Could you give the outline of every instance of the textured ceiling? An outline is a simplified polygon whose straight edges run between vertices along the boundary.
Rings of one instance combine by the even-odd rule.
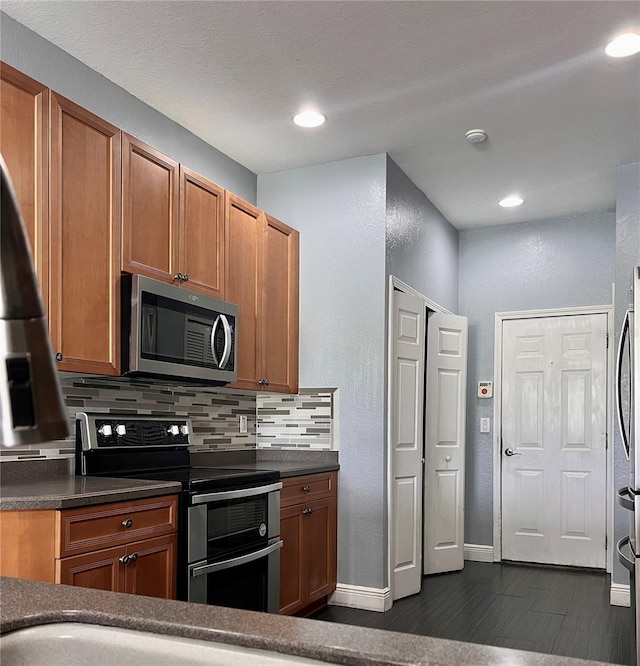
[[[258,174],[386,152],[458,229],[612,209],[615,205],[615,166],[640,160],[640,56],[616,60],[607,58],[602,50],[611,37],[627,29],[640,29],[640,3],[612,1],[419,1],[415,2],[323,1],[116,1],[53,2],[1,0],[2,10]],[[306,103],[317,104],[329,117],[325,127],[305,131],[291,124],[291,116]],[[495,202],[516,190],[526,199],[519,209],[501,210]],[[482,145],[470,145],[463,139],[466,129],[484,127],[490,139]]]

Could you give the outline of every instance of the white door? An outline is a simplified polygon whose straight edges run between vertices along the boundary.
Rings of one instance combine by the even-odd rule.
[[[433,312],[429,317],[427,328],[425,456],[424,507],[424,573],[429,574],[463,569],[464,563],[464,488],[467,331],[467,317]]]
[[[390,305],[393,314],[392,335],[392,370],[390,374],[390,393],[392,397],[390,424],[392,455],[392,549],[392,597],[396,599],[420,592],[421,586],[421,536],[422,514],[421,507],[422,485],[423,417],[425,326],[425,305],[421,298],[393,290]]]
[[[503,321],[502,340],[502,558],[509,560],[600,568],[605,568],[606,500],[606,425],[607,403],[606,353],[607,314],[595,314],[508,320]]]

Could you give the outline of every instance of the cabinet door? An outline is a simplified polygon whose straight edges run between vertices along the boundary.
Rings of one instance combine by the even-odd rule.
[[[119,375],[119,331],[120,166],[120,130],[71,102],[51,92],[50,235],[49,317],[53,349],[57,353],[59,370],[111,375]]]
[[[302,573],[302,519],[307,517],[301,513],[303,507],[300,504],[281,509],[280,526],[280,535],[283,542],[283,546],[280,551],[280,614],[292,614],[305,606]]]
[[[218,298],[224,297],[224,190],[212,182],[181,165],[180,170],[180,213],[179,236],[179,255],[178,270],[188,276],[187,288]]]
[[[48,294],[47,266],[48,254],[48,120],[49,92],[46,87],[4,63],[0,63],[0,152],[4,159],[11,177],[33,253],[34,263],[46,311]]]
[[[177,252],[178,242],[177,231],[179,194],[178,163],[133,137],[123,133],[123,162],[122,166],[123,200],[123,214],[122,271],[140,274],[167,282],[173,282],[173,276],[179,271]]]
[[[229,386],[256,390],[260,388],[258,381],[261,368],[259,354],[258,321],[261,293],[259,281],[263,235],[264,214],[254,206],[227,192],[226,197],[225,233],[226,262],[225,283],[225,296],[226,300],[237,305],[238,309],[236,346],[237,346],[237,381]]]
[[[258,317],[262,352],[262,375],[269,383],[263,388],[270,391],[297,393],[298,387],[299,313],[298,295],[299,273],[299,233],[267,214],[264,235],[262,273],[262,302]]]
[[[329,594],[335,589],[336,573],[336,524],[335,497],[331,496],[308,503],[303,508],[309,512],[302,515],[301,525],[302,529],[303,559],[302,573],[305,584],[306,602],[309,603]]]
[[[167,599],[176,599],[176,573],[177,539],[175,534],[132,543],[126,546],[126,555],[130,558],[125,568],[125,580],[124,591],[129,593]]]
[[[57,583],[110,591],[124,591],[124,580],[125,566],[121,560],[125,553],[124,547],[115,547],[57,560],[56,561],[56,579]]]

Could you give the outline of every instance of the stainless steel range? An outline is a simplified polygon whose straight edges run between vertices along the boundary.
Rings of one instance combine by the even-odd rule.
[[[280,490],[279,472],[271,470],[260,471],[235,468],[191,467],[189,457],[191,423],[187,417],[92,413],[81,412],[76,415],[76,474],[174,481],[182,484],[179,515],[177,588],[180,600],[276,613],[279,608],[279,580],[281,540],[279,536]]]

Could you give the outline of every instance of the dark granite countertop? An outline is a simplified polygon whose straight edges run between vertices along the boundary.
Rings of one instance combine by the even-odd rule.
[[[197,466],[212,466],[226,468],[257,470],[277,470],[282,478],[340,470],[337,451],[282,450],[276,449],[258,449],[250,452],[239,451],[197,452],[191,454],[191,464]]]
[[[0,632],[4,633],[25,627],[56,622],[79,622],[119,627],[172,636],[200,639],[323,660],[332,663],[360,666],[403,665],[430,666],[455,664],[459,666],[471,665],[566,666],[595,666],[594,662],[542,654],[325,622],[174,601],[10,578],[0,578]]]
[[[137,499],[176,493],[181,491],[180,483],[103,477],[60,476],[44,479],[17,481],[7,483],[3,481],[0,487],[0,510],[22,510],[61,509]]]

